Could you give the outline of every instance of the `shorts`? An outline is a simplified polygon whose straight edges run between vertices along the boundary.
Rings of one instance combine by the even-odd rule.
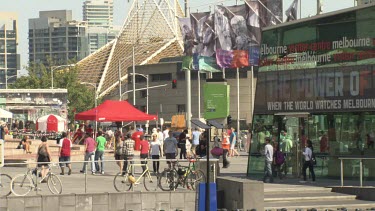
[[[115,160],[123,160],[124,158],[124,156],[123,155],[119,155],[115,154]]]
[[[235,147],[236,142],[233,141],[230,145],[230,149],[232,150],[236,148]]]
[[[70,156],[61,156],[60,158],[59,156],[60,167],[63,167],[64,165],[65,164],[67,167],[70,163]],[[62,162],[66,162],[66,163],[60,163]]]
[[[175,159],[176,157],[176,153],[166,153],[166,159]]]

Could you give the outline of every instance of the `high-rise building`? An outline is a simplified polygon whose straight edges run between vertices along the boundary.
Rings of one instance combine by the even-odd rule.
[[[83,20],[87,22],[90,29],[92,27],[97,27],[111,29],[113,25],[113,0],[86,0],[83,5]]]
[[[88,48],[87,33],[87,22],[72,20],[72,10],[57,10],[55,11],[39,11],[39,18],[29,19],[29,62],[36,63],[42,63],[48,66],[49,64],[49,59],[53,60],[54,64],[67,64],[69,60],[76,60],[78,61],[87,56],[89,52]]]
[[[7,88],[8,83],[14,83],[16,79],[17,75],[17,71],[20,66],[20,58],[18,53],[17,55],[17,43],[18,45],[17,36],[18,31],[17,26],[17,13],[4,12],[0,12],[0,88]]]
[[[115,39],[116,35],[119,30],[113,29],[113,0],[86,0],[83,4],[83,19],[88,25],[88,42],[90,53],[93,53],[100,48],[109,42]]]

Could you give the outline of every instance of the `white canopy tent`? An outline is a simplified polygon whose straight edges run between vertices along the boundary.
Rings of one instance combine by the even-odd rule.
[[[61,132],[66,130],[66,119],[63,118],[57,115],[49,114],[51,115],[48,115],[38,118],[37,121],[36,129],[41,131],[44,132],[50,132],[52,131],[57,132]]]
[[[13,113],[10,112],[0,108],[0,118],[6,118],[10,119],[13,118]]]

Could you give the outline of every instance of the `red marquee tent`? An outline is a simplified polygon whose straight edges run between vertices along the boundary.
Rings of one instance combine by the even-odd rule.
[[[103,122],[129,121],[137,121],[156,120],[158,116],[154,115],[150,115],[143,112],[137,109],[126,101],[118,101],[106,100],[105,102],[95,108],[76,114],[75,117],[76,120],[89,120]]]

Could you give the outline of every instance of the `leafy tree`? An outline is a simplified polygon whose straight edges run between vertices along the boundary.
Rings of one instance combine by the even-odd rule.
[[[95,103],[94,97],[95,97],[94,87],[81,84],[78,80],[78,76],[79,70],[77,66],[72,66],[70,67],[62,67],[53,71],[54,76],[53,78],[54,88],[60,88],[68,90],[68,117],[71,122],[74,120],[74,114],[90,109],[94,107]],[[49,89],[52,87],[51,74],[51,67],[46,67],[42,64],[32,64],[27,67],[28,72],[28,76],[23,76],[17,79],[15,83],[9,86],[10,88],[27,89]]]

